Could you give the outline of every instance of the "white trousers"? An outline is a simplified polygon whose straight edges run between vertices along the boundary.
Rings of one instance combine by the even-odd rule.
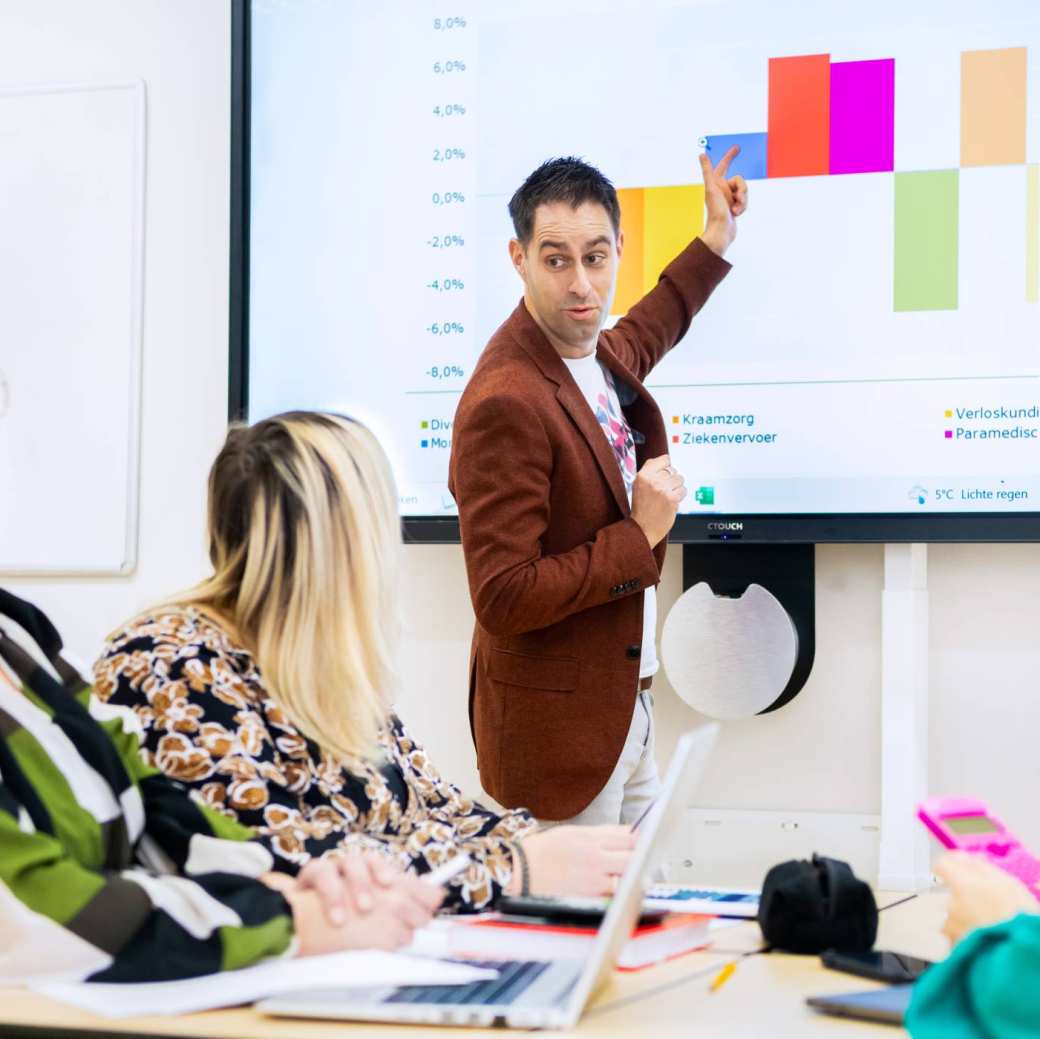
[[[661,786],[655,758],[655,735],[653,715],[653,697],[650,691],[638,692],[628,734],[616,765],[605,786],[590,804],[576,816],[552,825],[576,824],[580,825],[621,824],[632,825],[658,795]]]

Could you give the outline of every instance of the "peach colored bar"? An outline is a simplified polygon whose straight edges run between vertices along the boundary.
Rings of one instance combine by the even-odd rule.
[[[1023,47],[963,52],[961,58],[961,167],[1024,164],[1026,155],[1026,116],[1027,50]]]

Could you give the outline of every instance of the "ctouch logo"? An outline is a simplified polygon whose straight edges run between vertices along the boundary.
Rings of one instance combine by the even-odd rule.
[[[707,530],[712,531],[719,531],[730,532],[743,531],[743,522],[731,521],[729,522],[709,522],[707,525]]]

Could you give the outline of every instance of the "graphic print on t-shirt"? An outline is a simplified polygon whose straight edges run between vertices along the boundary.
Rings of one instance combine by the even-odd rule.
[[[604,369],[604,374],[609,384],[611,393],[600,392],[597,397],[596,417],[604,431],[616,457],[630,498],[636,474],[636,454],[635,443],[631,429],[616,403],[618,399],[612,373]]]

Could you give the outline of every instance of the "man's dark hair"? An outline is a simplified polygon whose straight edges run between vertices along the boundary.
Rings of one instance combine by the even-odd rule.
[[[575,209],[587,201],[603,205],[610,217],[616,237],[620,226],[620,209],[615,189],[609,180],[597,169],[577,157],[562,157],[548,160],[540,165],[515,192],[509,203],[509,210],[517,239],[526,246],[533,232],[536,208],[541,204],[565,202]]]

